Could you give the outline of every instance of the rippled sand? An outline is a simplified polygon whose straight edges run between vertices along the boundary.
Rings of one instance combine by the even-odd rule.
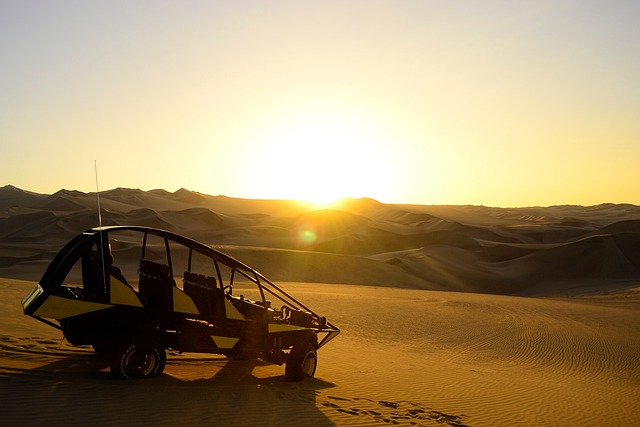
[[[640,422],[640,287],[614,294],[547,299],[330,284],[284,284],[296,297],[330,319],[344,332],[320,351],[316,377],[296,384],[283,381],[283,367],[254,362],[230,362],[222,357],[196,354],[170,354],[164,376],[153,380],[121,381],[110,379],[106,361],[94,355],[90,348],[69,346],[56,330],[22,315],[19,302],[34,283],[0,279],[2,319],[0,326],[0,416],[4,425],[48,424],[53,425],[148,425],[384,425],[463,426],[530,425],[631,426]]]

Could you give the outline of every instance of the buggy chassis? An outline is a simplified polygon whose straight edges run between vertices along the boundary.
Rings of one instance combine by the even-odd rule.
[[[214,353],[237,359],[260,358],[268,362],[285,366],[285,380],[296,381],[314,375],[317,362],[317,351],[340,333],[339,329],[304,305],[257,271],[223,252],[184,236],[161,229],[137,226],[95,227],[78,235],[66,244],[54,258],[38,284],[22,301],[24,313],[60,330],[72,345],[92,345],[96,353],[109,356],[111,373],[117,378],[141,378],[159,376],[166,364],[166,348],[181,352]],[[125,275],[114,263],[114,254],[130,268]],[[251,297],[234,295],[234,288],[253,292]]]

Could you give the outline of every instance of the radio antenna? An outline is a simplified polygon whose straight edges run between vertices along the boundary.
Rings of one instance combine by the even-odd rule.
[[[106,269],[106,260],[104,248],[101,211],[98,180],[98,175],[97,160],[94,160],[94,165],[96,186],[96,190],[98,213],[98,218],[100,230],[99,232],[100,236],[100,252],[102,268],[103,284],[103,289],[106,296],[107,292]]]
[[[100,199],[99,192],[98,177],[97,160],[94,160],[95,179],[96,183],[96,190],[97,200],[98,214],[99,226],[102,227],[102,221],[101,212]]]

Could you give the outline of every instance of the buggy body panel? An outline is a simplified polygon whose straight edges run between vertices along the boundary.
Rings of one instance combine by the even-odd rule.
[[[285,364],[293,346],[303,342],[316,350],[323,346],[340,333],[339,329],[301,303],[254,269],[219,250],[178,234],[155,228],[136,226],[111,226],[90,229],[73,238],[57,254],[34,289],[21,301],[24,313],[61,330],[71,344],[88,344],[112,349],[129,341],[144,341],[146,345],[189,352],[216,353],[238,358],[260,357],[272,363]],[[268,297],[276,301],[282,308],[274,308]]]

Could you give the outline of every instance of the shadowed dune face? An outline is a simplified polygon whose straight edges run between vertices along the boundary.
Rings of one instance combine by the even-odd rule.
[[[319,210],[299,202],[276,200],[247,200],[201,194],[182,189],[172,193],[161,190],[146,191],[119,188],[100,193],[103,225],[142,225],[170,230],[223,249],[275,280],[355,284],[486,293],[540,295],[606,291],[625,287],[640,280],[640,207],[632,205],[564,206],[501,209],[479,206],[439,206],[387,205],[368,199],[346,200],[331,210]],[[7,186],[0,188],[0,276],[37,280],[60,247],[75,235],[98,224],[96,195],[63,189],[52,195],[42,195]]]

